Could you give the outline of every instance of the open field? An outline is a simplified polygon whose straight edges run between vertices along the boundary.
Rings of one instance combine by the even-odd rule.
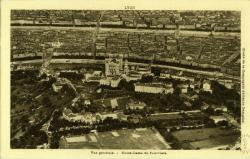
[[[227,147],[236,143],[238,139],[240,134],[237,132],[231,129],[211,128],[202,128],[204,129],[187,130],[183,130],[172,133],[173,135],[178,141],[182,146],[182,148],[187,149],[216,149],[222,147]]]
[[[233,134],[235,132],[232,130],[227,129],[213,128],[203,128],[203,129],[185,130],[178,131],[173,133],[173,136],[179,140],[180,141],[194,141],[201,140],[209,138],[212,138],[218,136],[224,136]]]
[[[72,139],[66,137],[64,140],[61,139],[59,148],[84,149],[85,148],[92,149],[90,148],[107,149],[170,149],[170,147],[156,129],[152,128],[141,128],[139,129],[129,129],[113,131],[97,133],[92,133],[84,135],[78,142],[66,142],[71,140]],[[81,139],[84,138],[84,140]]]
[[[229,136],[222,136],[217,138],[204,140],[193,142],[189,143],[193,150],[194,149],[198,148],[203,149],[208,149],[212,148],[223,147],[224,145],[228,145],[232,144],[232,145],[237,141],[238,137],[237,135],[233,135]]]

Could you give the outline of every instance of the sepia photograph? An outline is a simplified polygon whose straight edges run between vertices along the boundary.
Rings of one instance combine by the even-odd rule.
[[[0,112],[0,158],[9,159],[58,158],[125,159],[129,158],[144,159],[177,159],[181,158],[190,159],[208,158],[221,159],[248,158],[250,153],[250,110],[248,106],[250,102],[249,93],[250,87],[249,45],[250,11],[249,7],[250,1],[242,0],[237,1],[231,0],[213,0],[201,2],[194,0],[185,1],[173,0],[148,2],[124,0],[91,0],[77,1],[73,4],[68,0],[41,1],[21,0],[1,1],[1,64],[0,81],[1,85]]]
[[[241,84],[240,72],[241,68],[241,56],[240,52],[241,40],[241,11],[199,10],[167,10],[11,10],[11,132],[11,148],[16,149],[158,149],[188,149],[194,150],[205,149],[240,150]]]

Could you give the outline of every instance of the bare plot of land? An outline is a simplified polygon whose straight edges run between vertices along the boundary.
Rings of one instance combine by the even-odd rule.
[[[227,147],[236,143],[240,135],[239,133],[231,129],[210,128],[209,128],[202,128],[204,129],[184,130],[183,130],[172,133],[173,135],[178,141],[182,146],[182,148],[187,149],[198,149],[196,148],[203,149],[216,149],[222,147]]]
[[[234,133],[234,131],[229,129],[211,128],[203,128],[203,129],[185,130],[178,131],[173,133],[173,136],[179,141],[194,141],[201,140],[209,138],[212,138],[218,136],[224,136],[229,135]]]
[[[122,130],[112,131],[97,133],[92,133],[84,135],[86,140],[87,141],[73,142],[66,142],[69,141],[66,136],[64,142],[60,141],[60,148],[82,149],[87,148],[92,149],[90,148],[109,149],[170,149],[170,146],[168,144],[155,128],[144,128],[142,129],[128,129]]]
[[[216,147],[215,148],[226,145],[235,145],[233,144],[237,141],[238,137],[237,135],[232,135],[228,136],[223,136],[211,139],[204,140],[188,143],[190,144],[192,148],[197,149],[195,148],[204,149],[208,149],[212,148]]]

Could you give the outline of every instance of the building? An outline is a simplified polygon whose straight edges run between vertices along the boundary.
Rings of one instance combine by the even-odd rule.
[[[208,109],[210,106],[210,105],[205,102],[202,102],[201,110],[203,110],[203,111]]]
[[[80,97],[80,96],[77,97],[72,100],[72,102],[71,106],[74,106],[72,107],[77,106],[77,102],[79,101]]]
[[[102,118],[101,117],[100,113],[93,114],[91,113],[74,113],[69,109],[65,108],[63,112],[63,115],[64,119],[65,119],[71,122],[82,122],[92,124],[100,122]]]
[[[94,71],[92,75],[94,76],[101,77],[103,76],[103,72],[101,71]]]
[[[95,71],[92,73],[87,73],[85,74],[85,78],[84,82],[95,82],[100,83],[100,81],[103,77],[103,73],[100,71]]]
[[[112,112],[108,112],[94,113],[87,112],[83,113],[73,113],[71,109],[65,108],[62,114],[63,118],[71,122],[82,122],[92,124],[99,123],[99,122],[104,120],[108,118],[123,120],[127,120],[127,116],[126,116],[121,112],[116,111]],[[125,119],[121,119],[122,116]]]
[[[127,82],[132,81],[136,81],[141,79],[143,75],[154,75],[151,72],[151,68],[150,64],[149,66],[133,66],[129,67],[128,65],[128,61],[126,60],[125,60],[123,72],[124,72],[123,77]]]
[[[161,72],[160,75],[161,78],[170,78],[171,77],[170,73]]]
[[[111,113],[107,112],[109,113],[103,112],[105,113],[101,113],[100,116],[102,120],[104,120],[108,118],[117,119],[118,119],[118,113],[114,112],[115,113]]]
[[[191,96],[190,100],[191,98],[191,101],[194,101],[200,98],[199,97],[196,93],[195,95]]]
[[[187,107],[191,107],[192,105],[189,101],[185,101],[184,103]]]
[[[180,92],[184,94],[188,92],[188,89],[189,85],[187,84],[180,84],[177,86],[180,90]]]
[[[86,106],[90,106],[91,105],[91,101],[89,99],[85,99],[84,102],[85,107]]]
[[[179,96],[186,99],[186,100],[190,102],[194,102],[195,100],[199,99],[199,96],[196,94],[193,95],[189,94],[182,94]]]
[[[211,85],[211,81],[208,80],[204,80],[203,82],[203,86],[202,84],[203,91],[212,93],[213,92],[212,89]]]
[[[60,92],[63,87],[63,85],[67,84],[68,80],[65,78],[57,78],[57,81],[52,84],[52,88],[55,93],[56,93]]]
[[[116,98],[110,100],[111,108],[114,109],[118,108],[118,106],[119,106]]]
[[[137,67],[136,71],[142,75],[150,75],[151,73],[151,66],[150,65],[146,66],[142,67],[144,66],[137,66]]]
[[[31,70],[35,69],[35,66],[29,65],[24,65],[20,64],[15,66],[13,64],[11,67],[11,71],[16,70]]]
[[[134,102],[128,103],[128,104],[126,108],[128,109],[135,110],[140,110],[145,108],[146,106],[147,105],[143,102],[137,101],[139,102],[132,101]]]
[[[110,86],[114,88],[117,88],[121,80],[121,78],[117,76],[113,77],[107,77],[100,79],[100,84],[103,85]]]
[[[190,81],[189,87],[193,90],[195,89],[195,82],[194,81]]]
[[[109,58],[105,59],[105,75],[108,76],[115,76],[120,75],[122,70],[123,70],[123,60],[121,58],[117,59],[113,58]]]
[[[158,94],[156,93],[164,93],[165,89],[163,84],[153,83],[136,83],[134,84],[135,88],[135,92],[139,92],[150,93]]]
[[[138,123],[142,120],[142,116],[138,114],[136,115],[137,114],[133,114],[128,117],[128,121],[136,124],[137,123]]]
[[[185,81],[189,81],[187,80],[194,82],[194,78],[193,77],[189,77],[181,75],[171,75],[170,77],[176,80]],[[164,75],[167,76],[167,75],[168,74]]]
[[[186,60],[191,61],[193,58],[190,56],[186,56]]]
[[[221,116],[210,116],[209,118],[213,120],[215,124],[217,124],[222,121],[227,121],[227,118],[225,116],[219,115]]]
[[[41,145],[37,145],[36,148],[39,149],[48,149],[49,147],[50,146],[46,143],[45,143]]]
[[[135,71],[131,71],[128,73],[121,76],[128,82],[131,81],[137,81],[141,79],[142,78],[142,74],[139,73]]]
[[[218,111],[227,112],[228,110],[226,106],[222,105],[212,105],[211,108],[215,110],[213,111]]]
[[[110,82],[110,86],[114,88],[118,87],[119,83],[120,83],[121,79],[120,77],[115,77],[111,78]]]
[[[84,81],[89,82],[93,82],[100,83],[100,79],[101,81],[102,77],[97,77],[93,76],[91,77],[90,77],[86,80]]]
[[[173,94],[174,90],[173,85],[172,83],[168,83],[166,84],[165,85],[165,92],[163,93],[168,94]]]
[[[157,83],[136,83],[134,84],[135,88],[135,92],[153,93],[155,94],[159,93],[162,94],[173,93],[174,89],[173,88],[172,83],[167,84]]]
[[[37,55],[34,53],[21,53],[19,54],[15,54],[11,56],[15,59],[18,58],[22,58],[33,57]]]
[[[101,121],[101,117],[99,113],[95,114],[89,113],[73,113],[70,109],[66,109],[63,111],[63,115],[64,119],[65,119],[71,122],[82,122],[92,124],[97,123]]]
[[[105,85],[109,86],[110,84],[110,80],[107,79],[109,78],[102,78],[101,80],[100,78],[100,83],[101,85]]]
[[[126,115],[123,113],[118,113],[117,115],[119,119],[119,120],[123,121],[127,121],[128,115]]]
[[[130,69],[129,68],[127,59],[126,58],[124,65],[124,74],[127,75],[130,73]]]
[[[227,89],[232,89],[234,85],[232,81],[233,80],[218,80],[218,83],[225,86]]]

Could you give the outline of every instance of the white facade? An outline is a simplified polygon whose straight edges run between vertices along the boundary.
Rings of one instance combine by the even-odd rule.
[[[153,93],[155,94],[160,93],[173,93],[174,89],[173,91],[173,87],[164,85],[165,84],[154,84],[150,83],[152,84],[147,83],[147,84],[136,83],[135,85],[134,83],[135,88],[135,92]]]
[[[20,54],[15,54],[14,53],[13,58],[19,58],[32,57],[36,56],[36,54],[34,53],[22,53]]]
[[[216,124],[221,121],[227,121],[227,118],[223,116],[210,116],[210,120],[211,118],[214,122]]]
[[[173,94],[174,90],[174,88],[172,87],[167,87],[165,90],[165,94]]]
[[[175,75],[171,75],[171,78],[176,79],[183,81],[189,81],[187,80],[194,82],[194,78],[192,77],[179,76]]]
[[[113,78],[103,78],[100,80],[100,84],[103,85],[105,85],[110,86],[114,88],[118,87],[119,84],[121,80],[121,78],[117,78],[115,77]]]
[[[94,114],[90,113],[81,114],[77,113],[71,113],[73,112],[69,109],[65,109],[63,113],[63,115],[64,119],[65,119],[72,122],[83,122],[91,124],[97,123],[101,121],[101,120],[105,120],[106,118],[110,117],[114,119],[118,119],[118,114],[116,113],[98,113]]]
[[[182,93],[187,93],[188,92],[187,87],[182,87],[180,88],[181,92]]]
[[[154,86],[140,85],[135,85],[135,92],[139,92],[152,93],[163,93],[164,92],[164,88],[160,86],[161,87]]]
[[[211,82],[206,80],[207,81],[204,81],[202,86],[203,90],[203,91],[212,93],[211,84]]]
[[[56,85],[54,82],[52,85],[53,91],[57,93],[61,90],[63,86],[61,85]]]
[[[170,74],[168,73],[160,73],[160,77],[165,78],[170,78]]]
[[[228,110],[226,106],[221,106],[219,107],[214,107],[214,110],[217,111],[227,112]]]
[[[119,78],[117,79],[111,79],[111,87],[115,88],[118,87],[119,84],[121,79]]]
[[[120,75],[121,72],[120,72],[122,69],[122,63],[123,63],[122,59],[114,59],[108,58],[110,59],[105,59],[105,75],[108,76],[113,76]]]
[[[195,86],[193,82],[192,81],[189,85],[190,88],[193,89],[195,88]]]
[[[141,79],[142,77],[142,75],[140,74],[131,73],[127,75],[124,75],[122,76],[127,82],[132,81],[137,81]]]
[[[234,85],[232,81],[233,80],[218,80],[218,83],[225,86],[227,89],[232,89]]]
[[[137,102],[139,103],[129,103],[127,106],[127,110],[128,108],[133,110],[137,109],[142,110],[140,109],[145,109],[143,108],[147,105],[146,104],[142,102]]]
[[[106,79],[108,78],[103,78],[100,80],[100,84],[103,85],[110,85],[110,80]]]
[[[188,86],[189,88],[188,84],[182,84],[178,86],[180,89],[181,93],[185,94],[186,93],[188,92]]]

